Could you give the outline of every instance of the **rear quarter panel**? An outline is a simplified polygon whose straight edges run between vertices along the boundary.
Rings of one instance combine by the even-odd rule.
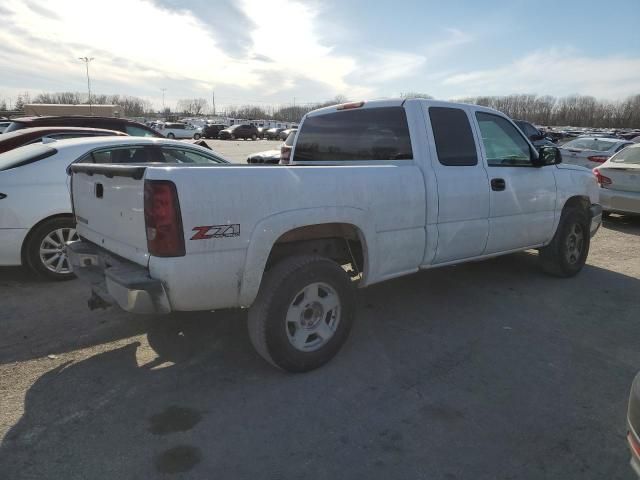
[[[251,305],[257,293],[265,265],[273,244],[281,235],[294,228],[312,224],[343,222],[355,225],[360,231],[367,248],[367,270],[363,285],[372,283],[416,270],[422,259],[424,248],[425,191],[421,170],[409,160],[405,166],[390,165],[261,167],[257,166],[217,166],[181,168],[148,168],[146,178],[172,180],[177,186],[185,234],[186,256],[173,259],[151,257],[149,263],[151,276],[165,281],[174,310],[198,310]],[[208,232],[219,232],[221,236],[204,239],[193,239],[201,227],[212,227]],[[225,235],[216,226],[233,226]]]

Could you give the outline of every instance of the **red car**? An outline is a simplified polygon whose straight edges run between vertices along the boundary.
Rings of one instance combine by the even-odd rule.
[[[107,136],[127,136],[127,134],[119,131],[94,128],[70,127],[35,127],[31,128],[26,128],[3,134],[0,135],[0,154],[7,151],[17,148],[21,146],[42,141],[43,138],[62,139],[84,137]]]

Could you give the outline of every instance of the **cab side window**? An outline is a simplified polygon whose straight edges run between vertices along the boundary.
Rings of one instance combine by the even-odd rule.
[[[476,117],[478,122],[487,159],[488,166],[532,166],[531,159],[532,154],[528,143],[517,128],[507,120],[500,116],[483,112],[476,112]]]
[[[448,166],[473,166],[478,164],[476,147],[468,117],[464,110],[458,108],[438,107],[429,107],[429,115],[433,132],[439,162],[443,165]]]

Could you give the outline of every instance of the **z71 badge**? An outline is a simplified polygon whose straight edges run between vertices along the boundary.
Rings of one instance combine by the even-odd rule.
[[[195,233],[190,240],[199,240],[215,238],[235,237],[240,236],[240,224],[231,224],[229,225],[221,225],[199,226],[192,229]]]

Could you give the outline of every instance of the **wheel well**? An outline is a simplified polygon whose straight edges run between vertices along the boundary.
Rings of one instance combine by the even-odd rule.
[[[578,208],[583,210],[588,211],[591,205],[589,197],[583,196],[573,196],[568,199],[565,203],[563,209],[563,213],[570,208]]]
[[[26,263],[26,248],[32,236],[34,231],[41,225],[45,222],[53,219],[60,218],[73,218],[73,214],[56,214],[58,215],[53,215],[45,218],[41,220],[37,223],[31,227],[24,240],[21,247],[21,260],[23,265],[27,264]]]
[[[351,264],[355,272],[365,272],[366,266],[366,246],[364,245],[362,232],[355,225],[342,223],[328,223],[326,224],[317,224],[296,228],[281,235],[274,244],[269,255],[266,266],[266,270],[283,258],[291,255],[306,254],[320,255],[333,260],[342,265]]]

